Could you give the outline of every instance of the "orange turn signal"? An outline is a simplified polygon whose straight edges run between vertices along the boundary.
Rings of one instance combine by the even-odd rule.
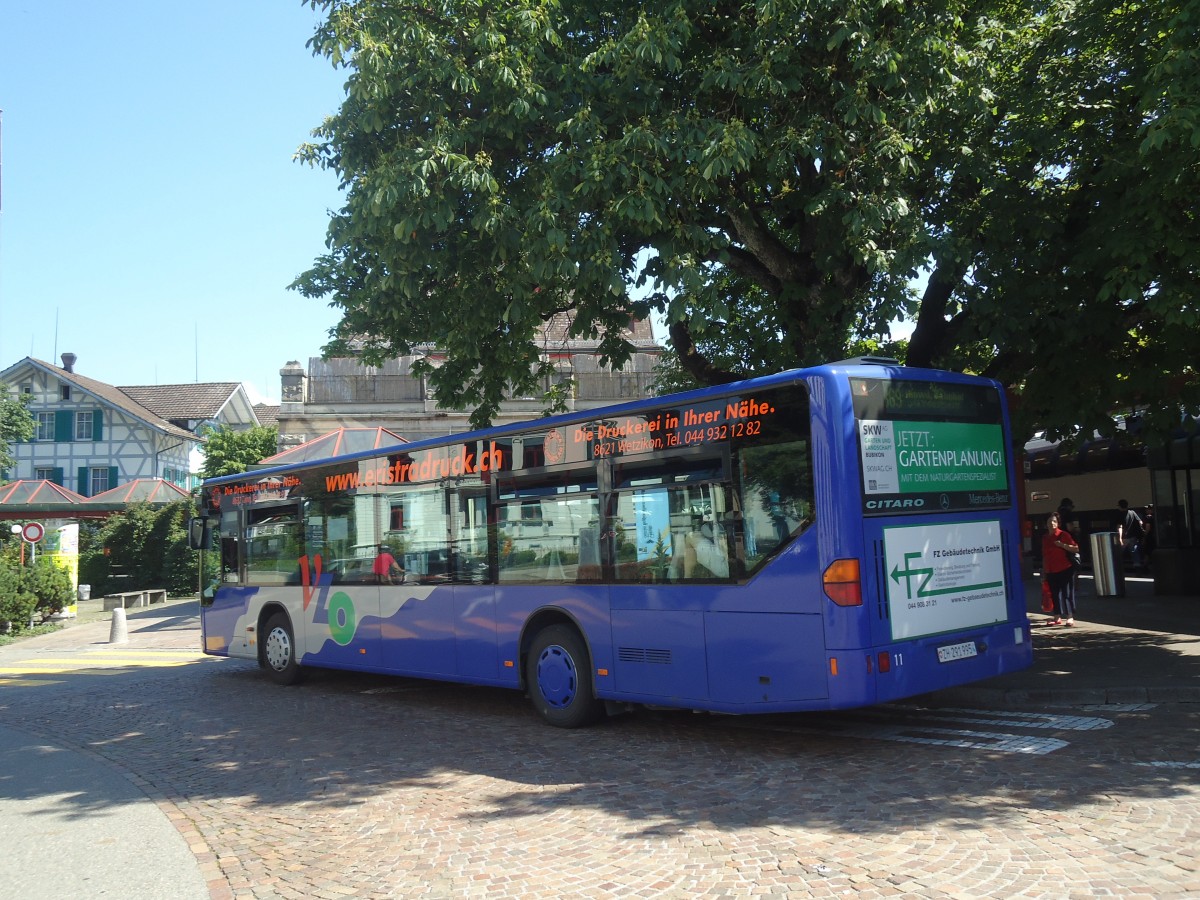
[[[825,570],[823,576],[823,585],[826,595],[837,605],[845,607],[862,605],[862,597],[859,560],[854,558],[834,560]]]

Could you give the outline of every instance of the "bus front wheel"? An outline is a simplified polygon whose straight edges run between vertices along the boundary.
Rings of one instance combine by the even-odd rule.
[[[294,635],[288,617],[282,613],[275,613],[267,621],[262,631],[263,636],[260,662],[275,683],[283,685],[294,685],[301,679],[302,671],[296,659]]]
[[[590,663],[587,648],[581,636],[574,628],[560,624],[550,626],[539,632],[534,639],[526,663],[526,680],[531,699],[538,714],[549,724],[564,728],[575,728],[593,724],[604,716],[604,704],[594,696],[590,674]]]

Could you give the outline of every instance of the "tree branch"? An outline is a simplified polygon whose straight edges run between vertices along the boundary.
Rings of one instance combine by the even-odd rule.
[[[688,324],[682,321],[676,321],[669,324],[669,334],[681,367],[686,371],[699,383],[705,385],[715,385],[728,383],[739,380],[740,376],[713,366],[709,360],[700,354],[692,338]]]

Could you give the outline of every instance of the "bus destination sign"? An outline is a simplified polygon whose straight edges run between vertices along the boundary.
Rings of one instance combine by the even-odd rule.
[[[643,416],[630,416],[618,419],[591,422],[572,428],[567,439],[574,448],[583,448],[587,459],[634,455],[722,442],[760,435],[766,424],[777,412],[777,407],[770,402],[752,397],[744,398],[733,397],[715,403],[711,401],[681,408],[656,410]],[[578,459],[578,451],[570,456]]]

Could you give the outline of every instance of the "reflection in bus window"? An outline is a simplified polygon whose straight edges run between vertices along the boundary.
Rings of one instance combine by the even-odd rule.
[[[245,548],[246,582],[252,584],[300,584],[299,558],[304,552],[297,506],[293,503],[285,506],[254,509],[248,513]]]
[[[502,501],[497,511],[498,574],[501,582],[572,582],[597,580],[600,576],[599,529],[599,503],[595,493],[579,494],[576,486],[522,489],[522,496]]]
[[[700,581],[725,580],[738,572],[737,560],[731,550],[736,544],[736,523],[730,513],[726,487],[720,484],[693,483],[671,484],[669,475],[659,479],[665,483],[622,491],[617,497],[616,560],[616,580],[647,582],[696,580]]]
[[[378,542],[375,536],[374,520],[371,496],[352,497],[320,495],[304,504],[303,521],[307,555],[311,566],[313,557],[321,556],[323,572],[331,573],[334,583],[358,583],[371,581],[371,568]]]
[[[219,527],[214,535],[214,544],[220,548],[220,580],[230,584],[240,582],[239,537],[238,512],[230,510],[220,513]]]
[[[811,523],[813,514],[813,487],[806,441],[742,448],[739,455],[739,491],[743,523],[745,556],[748,570],[753,571],[790,539]]]

